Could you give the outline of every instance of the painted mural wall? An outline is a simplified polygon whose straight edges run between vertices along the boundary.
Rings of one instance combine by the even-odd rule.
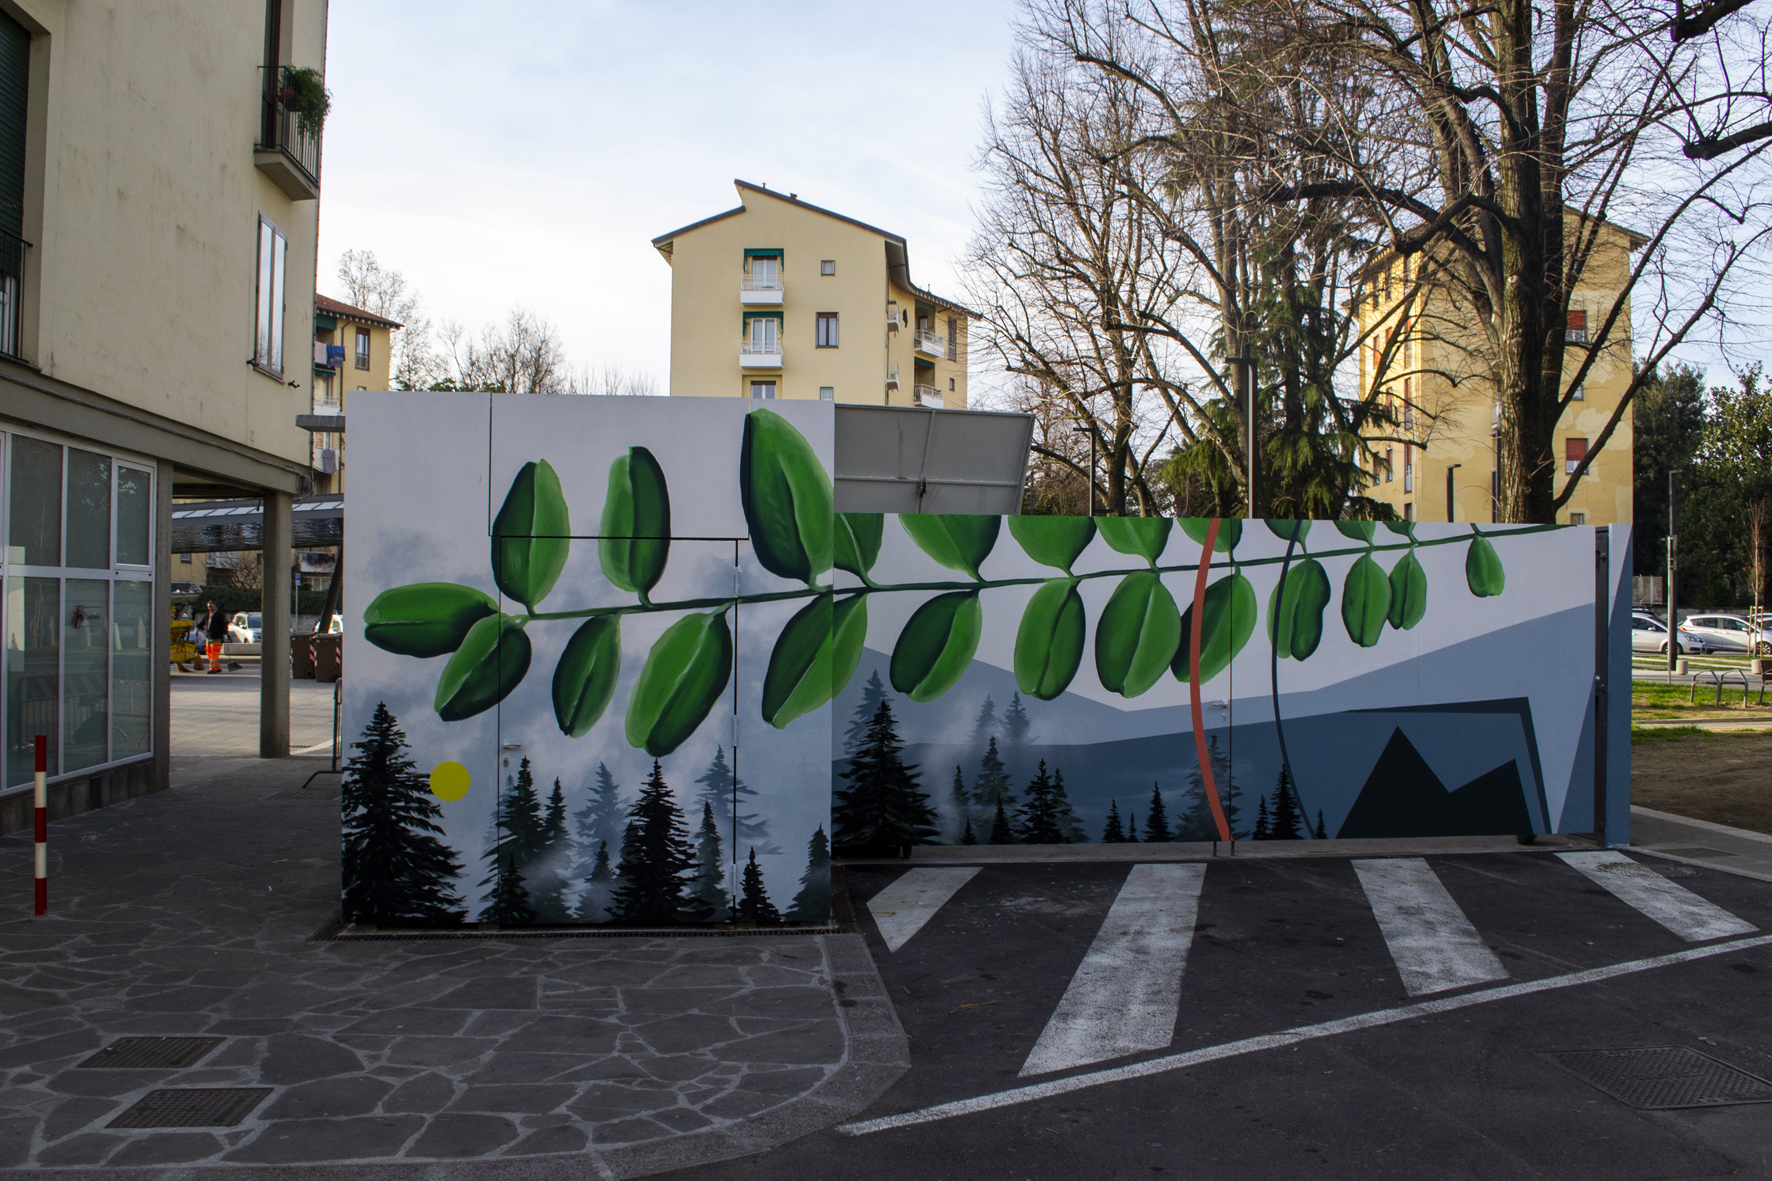
[[[1593,530],[1508,526],[834,514],[830,474],[835,410],[821,403],[370,392],[353,399],[353,489],[345,536],[346,732],[356,737],[344,791],[344,916],[359,923],[639,924],[827,921],[830,842],[872,846],[935,842],[1265,839],[1543,832],[1592,828]]]

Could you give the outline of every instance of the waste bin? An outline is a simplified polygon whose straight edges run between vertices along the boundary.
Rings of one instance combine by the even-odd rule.
[[[311,675],[321,682],[332,682],[339,679],[341,672],[341,648],[342,634],[319,634],[311,637]]]
[[[291,663],[291,676],[295,679],[311,679],[315,677],[314,654],[310,643],[314,637],[309,633],[292,633],[290,639]]]

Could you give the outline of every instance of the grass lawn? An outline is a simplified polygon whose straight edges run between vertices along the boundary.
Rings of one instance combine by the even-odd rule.
[[[1772,726],[1772,700],[1765,706],[1750,704],[1744,708],[1742,688],[1738,681],[1724,686],[1722,708],[1716,706],[1716,686],[1702,682],[1695,686],[1680,684],[1669,685],[1640,680],[1632,680],[1632,707],[1634,720],[1720,719],[1737,720],[1764,720]],[[1756,685],[1750,701],[1758,702],[1759,692]]]
[[[1772,733],[1761,731],[1711,732],[1695,727],[1632,729],[1632,802],[1652,809],[1772,834]]]

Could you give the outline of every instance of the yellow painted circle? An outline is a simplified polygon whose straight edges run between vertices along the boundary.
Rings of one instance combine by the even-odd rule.
[[[442,801],[457,801],[466,795],[471,785],[471,777],[469,771],[462,763],[454,761],[446,761],[439,764],[432,770],[429,781],[432,793]]]

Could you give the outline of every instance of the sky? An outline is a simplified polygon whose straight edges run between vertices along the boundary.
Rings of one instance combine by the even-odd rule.
[[[649,243],[653,237],[737,205],[734,178],[760,183],[905,236],[918,285],[959,295],[957,264],[971,234],[980,178],[973,169],[986,97],[1000,91],[1013,50],[1014,0],[906,0],[887,6],[794,0],[768,5],[722,3],[536,2],[492,6],[443,0],[340,0],[331,5],[326,81],[334,100],[324,139],[318,289],[342,297],[335,270],[342,251],[363,248],[408,279],[434,323],[452,320],[474,329],[522,305],[556,325],[573,367],[610,364],[668,381],[670,269]]]

